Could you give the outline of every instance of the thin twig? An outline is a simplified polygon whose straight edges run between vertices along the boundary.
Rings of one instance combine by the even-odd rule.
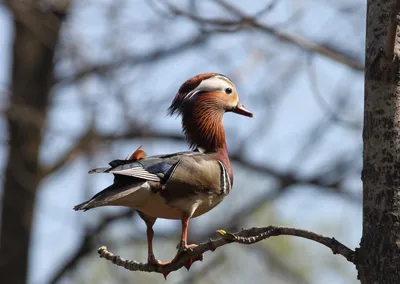
[[[253,244],[273,236],[288,235],[300,237],[315,241],[326,246],[331,249],[334,254],[339,254],[346,258],[349,262],[355,263],[355,252],[338,241],[334,238],[321,235],[313,232],[295,228],[268,226],[269,227],[258,228],[254,227],[250,229],[246,229],[234,234],[220,230],[216,232],[223,237],[218,239],[205,242],[198,245],[197,247],[180,252],[180,257],[176,261],[166,265],[157,265],[139,262],[132,260],[126,260],[119,256],[108,251],[107,247],[103,246],[98,249],[99,256],[108,260],[119,266],[132,271],[154,272],[163,274],[165,279],[170,272],[178,270],[184,266],[189,269],[193,259],[200,259],[200,257],[204,252],[213,251],[217,248],[233,242],[243,244]]]
[[[93,73],[104,74],[108,72],[127,65],[131,66],[135,66],[141,64],[145,64],[152,63],[156,61],[164,59],[175,55],[180,54],[192,48],[198,47],[206,43],[212,37],[212,33],[203,32],[190,38],[175,45],[171,46],[167,48],[163,47],[148,53],[139,55],[129,55],[117,60],[102,64],[93,66],[86,67],[83,69],[71,74],[63,76],[57,79],[56,83],[62,83],[63,85],[73,83],[85,77],[85,76],[93,74]]]
[[[339,106],[335,109],[329,105],[329,104],[324,98],[318,87],[317,71],[315,67],[312,62],[311,58],[309,57],[308,61],[309,69],[308,67],[309,82],[312,92],[317,102],[324,111],[330,116],[332,121],[339,123],[343,126],[355,130],[359,130],[362,126],[362,122],[356,121],[351,120],[341,116],[339,113],[339,109],[343,109],[343,106]],[[346,94],[342,97],[348,100],[348,96]],[[342,86],[343,82],[341,79],[340,86]],[[341,97],[339,100],[343,100]]]
[[[218,0],[217,2],[227,10],[239,19],[235,20],[215,18],[204,18],[190,13],[184,10],[178,8],[169,3],[166,4],[171,12],[172,14],[185,17],[195,22],[207,24],[219,28],[223,28],[224,32],[228,31],[228,28],[234,28],[234,31],[247,28],[253,28],[257,30],[270,35],[282,42],[289,43],[308,52],[318,54],[348,67],[355,71],[363,71],[364,67],[363,63],[343,52],[318,43],[296,34],[291,34],[285,33],[271,26],[262,23],[253,17],[247,15],[238,9],[223,1]],[[206,30],[210,32],[214,32],[217,30],[210,29]]]

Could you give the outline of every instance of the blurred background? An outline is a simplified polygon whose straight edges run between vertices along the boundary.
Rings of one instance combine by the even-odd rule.
[[[215,229],[236,231],[246,227],[276,225],[298,227],[334,237],[351,248],[357,247],[361,236],[361,186],[364,42],[366,5],[363,0],[248,0],[244,1],[212,0],[150,0],[2,0],[0,6],[0,185],[1,190],[0,277],[6,283],[166,283],[161,274],[128,271],[98,257],[97,248],[103,245],[125,258],[145,261],[147,257],[145,225],[135,212],[122,208],[101,208],[84,213],[72,211],[72,207],[90,197],[113,181],[110,175],[87,175],[87,171],[117,158],[125,158],[140,146],[150,155],[186,150],[179,119],[167,116],[167,108],[181,84],[190,77],[202,72],[220,72],[232,79],[245,106],[255,114],[253,120],[228,113],[224,119],[228,145],[235,175],[234,190],[220,205],[207,214],[192,221],[189,230],[189,241],[195,243],[217,237]],[[358,283],[354,266],[317,243],[292,237],[275,237],[250,246],[232,244],[205,254],[204,262],[196,262],[189,272],[183,269],[168,276],[168,283],[242,283],[252,280],[262,283],[347,283]],[[159,219],[155,226],[155,255],[165,262],[174,256],[180,233],[180,222]]]

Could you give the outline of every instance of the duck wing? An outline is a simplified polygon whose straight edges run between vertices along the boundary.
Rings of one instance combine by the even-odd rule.
[[[90,174],[97,173],[110,173],[114,175],[114,183],[100,192],[98,193],[89,200],[74,207],[74,210],[87,210],[95,207],[107,205],[118,199],[120,199],[141,189],[147,189],[152,190],[155,188],[160,188],[160,185],[164,183],[168,180],[181,159],[186,156],[204,155],[199,152],[181,152],[172,154],[153,156],[135,161],[129,160],[114,160],[109,163],[110,167],[99,168],[93,169],[89,171]]]

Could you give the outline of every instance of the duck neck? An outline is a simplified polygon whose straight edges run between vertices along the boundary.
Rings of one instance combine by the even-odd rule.
[[[182,113],[182,123],[183,129],[189,143],[192,148],[201,148],[206,152],[227,152],[225,133],[222,121],[224,111],[206,103],[198,103],[187,109]]]
[[[182,113],[182,125],[186,136],[191,148],[201,148],[206,153],[214,154],[216,159],[220,160],[225,166],[228,172],[232,183],[233,181],[233,176],[232,169],[230,164],[226,142],[224,127],[222,121],[224,113],[224,110],[213,106],[213,104],[199,103],[187,109]]]

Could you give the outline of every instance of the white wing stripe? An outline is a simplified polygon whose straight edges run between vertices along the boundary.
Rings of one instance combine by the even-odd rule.
[[[148,180],[153,181],[160,181],[160,178],[156,175],[148,172],[142,168],[128,168],[130,169],[115,170],[111,170],[110,173],[122,175],[131,176]]]

